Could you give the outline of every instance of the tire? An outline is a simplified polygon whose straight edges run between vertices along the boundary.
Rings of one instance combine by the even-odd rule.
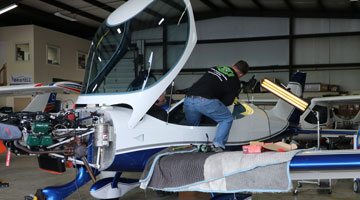
[[[297,183],[297,188],[301,188],[302,187],[302,183],[300,182]]]
[[[353,191],[356,193],[360,193],[360,179],[356,179],[353,184]]]
[[[296,189],[293,191],[293,195],[297,195],[299,191]]]

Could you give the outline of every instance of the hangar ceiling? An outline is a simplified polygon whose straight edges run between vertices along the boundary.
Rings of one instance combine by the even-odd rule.
[[[19,6],[10,11],[0,15],[0,26],[9,26],[33,24],[84,38],[91,39],[97,28],[105,19],[108,15],[127,0],[30,0],[2,0],[0,3],[0,9],[15,3]],[[360,18],[360,3],[356,0],[191,0],[196,20],[225,16],[253,16],[276,17],[296,17],[319,18]],[[55,13],[76,19],[76,21],[70,21],[62,18],[55,15]],[[171,0],[161,0],[168,4],[176,9],[177,4]]]

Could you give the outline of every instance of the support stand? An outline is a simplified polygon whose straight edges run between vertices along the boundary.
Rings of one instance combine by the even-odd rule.
[[[320,144],[321,146],[320,142],[321,138],[320,127],[320,119],[319,112],[317,111],[312,111],[315,112],[317,121],[317,150],[320,150]]]
[[[166,124],[168,124],[169,118],[169,113],[171,106],[173,94],[174,82],[174,80],[171,85],[170,98],[168,103],[169,105],[169,107],[167,111],[167,115]]]
[[[318,179],[317,181],[303,181],[305,180],[299,181],[298,180],[297,185],[295,188],[293,192],[293,194],[297,194],[301,189],[304,190],[303,185],[304,184],[313,184],[318,186],[315,188],[306,188],[307,189],[326,190],[324,191],[331,195],[332,191],[331,179],[326,180],[322,180]],[[320,115],[318,111],[311,111],[315,114],[317,121],[317,151],[321,150],[320,144],[321,139],[320,122]]]

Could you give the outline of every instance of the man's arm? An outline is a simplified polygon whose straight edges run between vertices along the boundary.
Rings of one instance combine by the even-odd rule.
[[[231,105],[234,101],[235,97],[236,97],[238,96],[234,93],[230,94],[225,95],[221,100],[220,98],[221,102],[223,102],[225,106],[227,106]]]
[[[221,102],[222,102],[227,106],[231,105],[234,102],[235,98],[239,96],[240,90],[240,84],[235,84],[228,86],[231,87],[230,91],[225,94],[221,100],[220,98]]]

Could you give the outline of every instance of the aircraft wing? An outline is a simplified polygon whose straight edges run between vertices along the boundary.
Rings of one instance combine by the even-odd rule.
[[[324,103],[333,105],[340,104],[353,104],[360,103],[360,95],[350,95],[348,96],[339,96],[325,97],[313,98],[311,101],[312,104],[320,103]]]
[[[325,129],[321,129],[320,131],[322,135],[322,136],[333,135],[331,136],[346,135],[356,135],[358,132],[358,130],[346,129],[331,129],[323,128]],[[317,134],[317,130],[315,127],[314,129],[310,128],[300,128],[296,129],[296,134]]]
[[[251,100],[247,99],[241,99],[240,101],[246,102],[247,103],[251,103],[257,105],[275,105],[278,101],[278,99],[249,99]]]
[[[34,84],[21,85],[9,86],[4,86],[0,87],[0,96],[13,96],[30,95],[34,95],[48,93],[57,93],[61,92],[70,93],[80,93],[81,89],[81,85],[77,83],[71,82],[58,82],[48,85],[44,85],[40,83]]]

